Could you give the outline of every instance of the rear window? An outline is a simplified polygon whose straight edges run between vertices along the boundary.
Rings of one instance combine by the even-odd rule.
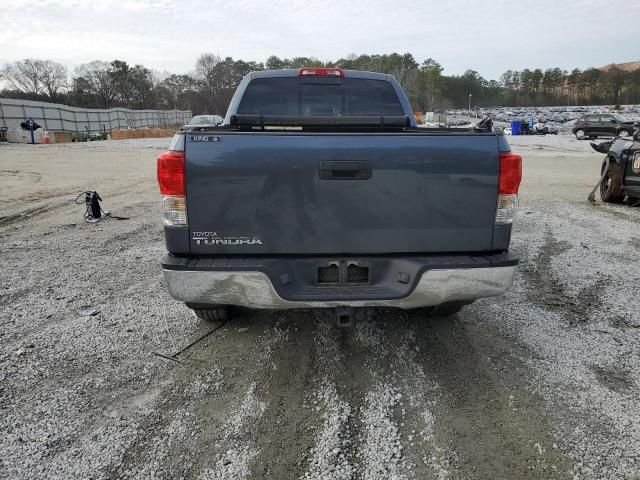
[[[319,78],[282,77],[278,78],[258,78],[250,82],[243,96],[237,111],[238,114],[303,116],[403,116],[404,112],[397,95],[391,84],[382,80],[347,78],[336,79],[330,78]]]

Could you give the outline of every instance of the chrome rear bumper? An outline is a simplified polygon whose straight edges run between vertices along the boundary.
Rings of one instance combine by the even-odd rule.
[[[438,305],[444,303],[462,301],[471,301],[477,298],[502,295],[511,287],[517,266],[511,266],[428,270],[423,273],[415,288],[405,297],[397,299],[381,299],[324,301],[286,300],[278,294],[266,273],[255,271],[200,271],[164,269],[164,275],[170,294],[176,299],[188,303],[234,305],[260,309],[283,309],[337,307],[341,306],[360,307],[369,307],[382,306],[406,309]]]

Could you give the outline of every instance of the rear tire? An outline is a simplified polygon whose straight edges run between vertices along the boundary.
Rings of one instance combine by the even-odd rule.
[[[587,139],[587,137],[585,132],[583,129],[579,129],[575,131],[575,135],[577,140],[582,140]]]
[[[600,185],[600,194],[603,201],[609,203],[621,203],[624,199],[623,179],[620,165],[611,159],[610,161],[609,168],[605,177]]]
[[[208,322],[226,321],[228,318],[228,306],[212,305],[193,305],[187,304],[188,307],[191,308],[196,317],[201,320]]]

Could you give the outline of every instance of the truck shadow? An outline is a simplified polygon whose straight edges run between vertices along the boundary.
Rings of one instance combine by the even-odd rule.
[[[526,365],[527,352],[512,341],[487,327],[476,309],[468,307],[461,314],[446,318],[427,318],[393,309],[380,309],[355,320],[352,327],[344,328],[326,319],[332,316],[301,311],[291,315],[280,326],[290,331],[286,343],[274,357],[274,370],[261,390],[269,400],[268,412],[258,428],[257,442],[262,450],[252,470],[256,479],[266,472],[286,472],[289,467],[300,476],[305,470],[306,462],[300,463],[300,455],[316,441],[309,431],[321,428],[322,416],[301,405],[309,400],[322,379],[336,385],[338,395],[348,403],[354,413],[348,420],[351,443],[347,450],[347,457],[357,471],[366,471],[368,466],[361,462],[370,447],[367,436],[375,426],[368,425],[365,413],[371,408],[372,393],[388,390],[402,394],[405,403],[388,405],[389,411],[403,441],[407,462],[413,462],[416,474],[430,476],[441,467],[457,478],[565,478],[570,462],[555,443],[552,429],[543,409],[544,401],[531,391],[532,374]],[[328,356],[312,346],[328,341],[334,345],[335,351]],[[433,428],[416,444],[407,440],[416,431],[423,431]],[[432,425],[425,428],[424,418],[432,417]],[[273,431],[280,432],[274,440]],[[423,458],[431,459],[424,465]]]
[[[409,316],[408,326],[416,331],[415,345],[419,347],[418,361],[427,374],[439,385],[442,395],[435,417],[435,433],[441,445],[447,445],[454,452],[455,466],[465,475],[475,478],[564,478],[570,464],[555,445],[551,428],[542,409],[544,400],[531,392],[530,380],[532,376],[524,360],[529,354],[511,340],[486,327],[472,309],[468,307],[454,317],[428,319]]]

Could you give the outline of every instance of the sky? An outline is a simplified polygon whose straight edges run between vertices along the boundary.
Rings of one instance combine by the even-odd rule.
[[[97,59],[109,61],[119,59],[161,71],[184,73],[191,71],[199,54],[209,52],[238,59],[264,61],[270,54],[281,57],[314,56],[322,60],[335,60],[349,54],[412,53],[419,62],[431,56],[443,66],[445,75],[460,74],[471,68],[488,79],[497,79],[506,70],[560,67],[567,70],[640,60],[640,0],[607,2],[588,0],[426,0],[422,1],[366,0],[231,0],[44,0],[30,1],[0,0],[0,64],[28,58],[52,59],[72,67]]]

